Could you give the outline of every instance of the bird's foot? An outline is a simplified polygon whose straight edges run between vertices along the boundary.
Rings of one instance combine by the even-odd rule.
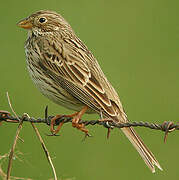
[[[84,124],[82,123],[78,123],[82,116],[86,111],[89,108],[86,106],[84,106],[81,111],[73,113],[74,114],[68,115],[57,115],[51,119],[50,128],[51,126],[50,130],[52,134],[50,135],[52,136],[56,136],[57,134],[60,130],[64,123],[63,121],[59,123],[58,127],[55,130],[56,121],[61,118],[64,117],[68,117],[73,118],[72,121],[72,126],[80,130],[85,133],[85,136],[91,136],[88,134],[88,130],[86,129]]]

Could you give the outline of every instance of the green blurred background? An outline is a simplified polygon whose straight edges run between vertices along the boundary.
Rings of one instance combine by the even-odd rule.
[[[63,113],[67,114],[72,112],[54,104],[40,94],[40,93],[34,86],[29,77],[26,67],[24,48],[24,43],[27,36],[27,32],[17,27],[16,23],[37,10],[46,9],[54,10],[63,15],[71,25],[81,40],[83,40],[98,60],[103,70],[108,78],[114,86],[119,94],[129,118],[132,121],[144,121],[161,123],[165,120],[169,120],[178,121],[179,109],[179,81],[178,83],[179,71],[179,1],[175,0],[152,0],[148,1],[138,0],[88,0],[43,0],[29,1],[20,0],[16,1],[1,1],[0,14],[0,47],[1,51],[0,80],[0,109],[6,110],[10,111],[5,94],[8,90],[15,112],[20,115],[26,111],[30,116],[39,117],[44,116],[44,107],[49,104],[49,114],[56,114]],[[143,179],[149,180],[153,179],[158,180],[178,179],[178,162],[179,144],[177,132],[170,134],[166,144],[163,143],[163,133],[143,128],[136,129],[156,156],[164,170],[163,172],[157,170],[156,174],[151,173],[137,153],[121,132],[117,130],[113,130],[109,140],[106,139],[106,129],[99,127],[89,127],[90,132],[94,137],[82,142],[83,134],[75,129],[72,128],[70,124],[64,126],[60,132],[61,136],[55,137],[49,137],[44,134],[49,132],[48,126],[37,124],[52,157],[58,176],[64,179],[69,178],[76,180]],[[52,173],[42,150],[39,142],[30,124],[25,123],[20,135],[25,141],[24,143],[18,142],[16,151],[20,151],[24,154],[18,156],[22,161],[17,158],[13,161],[12,176],[29,177],[36,180],[44,180],[52,177]],[[0,128],[0,139],[1,143],[0,150],[1,155],[9,151],[13,141],[17,126],[16,124],[4,124]],[[83,119],[98,119],[97,115],[87,115]],[[4,171],[7,165],[7,159],[3,164]]]

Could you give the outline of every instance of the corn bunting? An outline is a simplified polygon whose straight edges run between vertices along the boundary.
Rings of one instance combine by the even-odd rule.
[[[98,113],[104,118],[117,122],[122,123],[128,122],[127,116],[125,113],[118,95],[104,74],[95,58],[84,43],[79,39],[67,21],[60,15],[53,11],[41,10],[20,21],[17,26],[28,30],[28,38],[25,44],[25,51],[27,59],[27,64],[30,75],[33,81],[41,93],[57,104],[76,111],[73,115],[66,115],[73,118],[72,123],[73,126],[87,133],[88,132],[82,124],[77,123],[84,113]],[[122,128],[122,130],[127,137],[134,146],[152,172],[155,172],[155,165],[162,170],[162,169],[158,162],[150,150],[145,145],[141,139],[136,133],[133,128]],[[62,125],[61,123],[56,131],[53,128],[53,122],[52,124],[51,130],[55,135]],[[57,114],[56,118],[58,118]]]

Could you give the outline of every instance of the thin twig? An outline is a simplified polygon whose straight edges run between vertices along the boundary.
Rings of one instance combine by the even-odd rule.
[[[8,92],[6,92],[7,97],[9,106],[10,106],[10,108],[17,119],[20,121],[20,120],[17,115],[12,106]]]
[[[16,131],[16,133],[12,147],[9,154],[9,160],[8,164],[7,175],[6,179],[8,180],[10,179],[10,175],[12,167],[12,163],[14,152],[16,146],[20,131],[22,128],[23,120],[20,120],[14,110],[11,103],[10,98],[8,94],[8,93],[7,91],[7,96],[9,105],[12,111],[16,117],[19,121],[19,123],[18,127]]]
[[[7,174],[7,180],[11,179],[10,178],[10,176],[12,165],[12,163],[14,152],[16,145],[19,135],[20,131],[22,128],[23,121],[21,121],[18,126],[14,140],[12,147],[9,154],[9,160]]]
[[[54,176],[54,180],[57,180],[57,177],[56,172],[54,166],[52,162],[52,160],[49,153],[47,148],[46,147],[44,142],[37,128],[33,122],[31,122],[31,124],[33,128],[34,129],[36,134],[38,138],[41,143],[43,149],[45,153],[47,159],[52,169]]]

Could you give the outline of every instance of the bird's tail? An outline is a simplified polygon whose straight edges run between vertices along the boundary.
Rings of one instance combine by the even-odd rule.
[[[162,169],[160,165],[152,153],[146,146],[141,139],[134,130],[134,129],[130,127],[131,128],[122,128],[122,130],[127,137],[139,153],[143,159],[146,164],[152,172],[153,174],[155,171],[155,166],[157,166],[161,171]]]

